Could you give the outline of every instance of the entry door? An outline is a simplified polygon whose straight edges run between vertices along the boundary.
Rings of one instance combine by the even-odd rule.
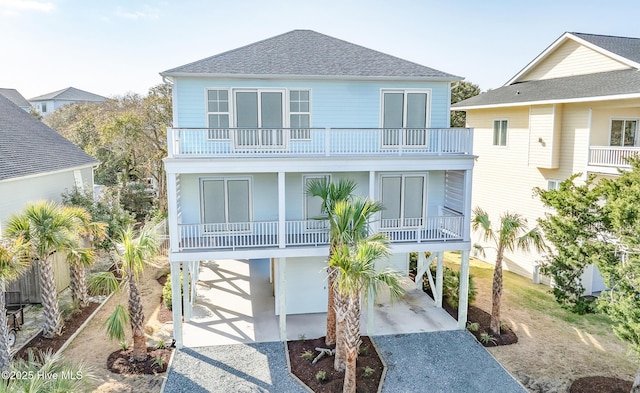
[[[283,129],[284,125],[284,91],[274,90],[239,90],[235,92],[236,116],[236,124],[239,129],[236,140],[236,147],[283,147],[285,143],[285,137]]]

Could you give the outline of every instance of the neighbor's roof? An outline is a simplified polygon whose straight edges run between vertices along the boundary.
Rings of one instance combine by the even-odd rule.
[[[15,104],[22,108],[27,107],[31,107],[31,105],[16,89],[4,88],[0,88],[0,94],[7,98]]]
[[[68,87],[68,88],[57,91],[32,98],[28,101],[62,100],[75,101],[92,101],[101,102],[107,100],[107,98],[102,96],[85,91],[72,87]]]
[[[640,63],[640,38],[623,37],[591,34],[573,32],[572,34],[601,48],[637,63]]]
[[[0,95],[0,155],[0,181],[8,179],[49,172],[86,166],[92,166],[98,164],[96,160],[33,116],[17,106],[4,96]]]
[[[199,75],[212,76],[285,76],[364,78],[415,79],[460,80],[462,78],[367,48],[309,30],[295,30],[286,33],[162,72],[162,76],[195,76]]]
[[[483,93],[452,105],[451,109],[471,109],[477,107],[508,106],[527,105],[533,103],[555,103],[577,101],[587,98],[602,99],[613,96],[635,95],[640,98],[640,71],[631,69],[550,79],[538,80],[516,83]]]

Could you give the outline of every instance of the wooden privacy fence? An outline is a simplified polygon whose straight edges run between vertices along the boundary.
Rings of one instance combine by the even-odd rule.
[[[26,273],[22,277],[15,281],[11,282],[8,286],[7,291],[20,291],[23,303],[41,303],[41,298],[39,266],[38,262],[34,262]],[[65,289],[70,285],[70,273],[69,266],[66,261],[65,255],[57,253],[53,255],[52,263],[57,292],[59,293]]]

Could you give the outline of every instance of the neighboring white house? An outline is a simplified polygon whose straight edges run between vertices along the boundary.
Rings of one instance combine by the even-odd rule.
[[[93,167],[99,165],[97,161],[36,118],[23,110],[2,95],[0,97],[0,235],[7,219],[10,215],[20,212],[28,203],[43,200],[61,201],[61,193],[72,190],[74,186],[93,185]],[[32,302],[40,302],[36,295],[34,299],[28,299],[29,293],[24,293],[25,300]],[[36,280],[32,285],[38,285]],[[36,292],[26,291],[32,294]]]
[[[495,221],[506,210],[525,215],[530,226],[535,226],[538,218],[549,212],[533,194],[532,189],[536,187],[551,189],[575,173],[582,173],[583,178],[592,173],[604,177],[617,175],[618,169],[627,167],[624,157],[640,153],[638,130],[640,119],[640,39],[579,33],[565,33],[503,86],[453,105],[451,109],[467,111],[467,125],[475,128],[474,148],[479,157],[475,167],[473,205],[483,207]],[[506,268],[531,277],[541,254],[520,252],[506,254]],[[587,294],[604,289],[604,284],[594,267],[589,267],[582,278]],[[489,260],[494,260],[492,255],[487,254]]]
[[[76,103],[91,103],[104,102],[108,98],[72,87],[69,87],[64,89],[29,99],[29,101],[38,113],[43,115],[47,115],[59,108],[65,105]]]
[[[6,97],[12,102],[27,112],[29,112],[32,108],[31,104],[15,89],[5,88],[0,88],[0,94]]]
[[[281,338],[286,338],[286,314],[326,312],[327,287],[324,271],[328,249],[328,225],[313,219],[320,215],[320,200],[306,196],[304,189],[310,180],[350,178],[358,183],[357,193],[381,201],[387,208],[370,227],[390,235],[393,257],[386,263],[407,274],[409,251],[429,251],[441,257],[445,250],[461,250],[463,281],[460,291],[466,291],[470,238],[471,183],[475,156],[472,152],[472,129],[449,127],[450,87],[458,77],[309,30],[296,30],[160,73],[173,87],[174,128],[168,130],[168,157],[164,160],[167,177],[172,280],[177,282],[182,268],[186,288],[194,288],[200,260],[270,258],[275,290],[275,310],[279,316]],[[180,285],[173,285],[174,334],[179,347],[182,341]],[[189,322],[194,294],[184,293],[184,319]],[[465,328],[467,304],[463,301],[460,306],[459,327]]]

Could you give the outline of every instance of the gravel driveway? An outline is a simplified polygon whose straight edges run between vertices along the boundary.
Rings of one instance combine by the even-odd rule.
[[[526,393],[525,389],[505,371],[499,363],[466,331],[444,331],[437,332],[397,335],[375,336],[374,340],[388,366],[383,393],[439,392],[473,393],[489,392],[494,393]],[[290,377],[287,369],[284,344],[280,342],[240,344],[192,348],[185,348],[175,353],[172,364],[163,393],[238,392],[306,393],[304,389]]]

